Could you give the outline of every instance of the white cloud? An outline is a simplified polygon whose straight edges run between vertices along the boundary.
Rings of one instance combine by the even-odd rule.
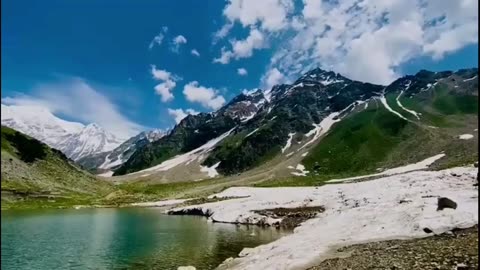
[[[432,55],[435,60],[443,58],[446,53],[452,52],[457,50],[465,46],[465,45],[478,43],[478,25],[475,23],[468,23],[470,24],[461,25],[452,29],[448,30],[444,32],[440,33],[438,39],[429,44],[425,44],[423,48],[424,52]]]
[[[235,25],[232,23],[228,23],[224,25],[223,25],[221,29],[214,33],[214,35],[212,43],[215,44],[219,41],[218,40],[225,38],[233,27]]]
[[[227,63],[229,63],[231,58],[232,58],[233,54],[231,51],[226,50],[226,48],[224,47],[222,47],[221,52],[221,56],[218,58],[213,59],[213,63],[229,64]]]
[[[166,102],[170,101],[174,99],[174,95],[171,92],[176,85],[176,82],[175,82],[171,80],[167,80],[167,81],[157,84],[154,88],[156,93],[161,96],[161,98],[162,102]]]
[[[246,76],[248,73],[246,69],[244,68],[238,68],[237,71],[238,75],[242,76]]]
[[[151,65],[151,72],[154,79],[159,80],[164,80],[164,81],[169,79],[171,75],[171,73],[165,70],[157,69],[155,65]]]
[[[176,36],[173,40],[174,44],[183,44],[187,43],[187,39],[182,35],[180,35]]]
[[[287,26],[287,14],[293,10],[293,2],[290,0],[264,0],[260,1],[256,0],[230,0],[223,11],[224,16],[232,23],[238,20],[244,27],[254,26],[258,24],[263,29],[270,31],[278,31]]]
[[[293,7],[292,2],[287,0],[250,1],[246,0],[232,0],[227,3],[223,12],[228,24],[238,22],[252,33],[253,29],[259,32],[262,38],[252,42],[247,39],[239,41],[233,36],[232,49],[223,48],[221,56],[213,61],[224,64],[228,63],[233,59],[251,57],[255,49],[266,47],[266,44],[275,44],[275,50],[265,71],[270,72],[275,68],[287,78],[292,79],[298,76],[303,72],[318,66],[341,73],[354,79],[376,83],[387,83],[398,77],[402,65],[413,59],[424,56],[439,59],[468,45],[478,43],[478,1],[472,0],[367,0],[346,0],[338,1],[304,0]],[[223,35],[232,35],[236,32],[222,31]],[[267,73],[262,81],[266,85]]]
[[[215,58],[213,62],[216,63],[228,64],[232,58],[238,59],[243,58],[248,58],[252,56],[254,49],[260,49],[266,46],[264,35],[263,33],[256,29],[251,29],[248,37],[244,40],[234,40],[230,43],[232,43],[232,51],[229,51],[222,48],[221,55],[219,58]]]
[[[32,90],[30,95],[15,96],[2,99],[2,103],[17,105],[34,106],[44,107],[54,114],[61,114],[74,120],[86,123],[97,123],[106,130],[121,138],[128,138],[137,134],[146,128],[128,119],[128,118],[121,113],[122,109],[115,105],[111,100],[101,93],[101,89],[93,86],[85,80],[80,78],[71,78],[69,77],[53,83],[44,83],[36,85]]]
[[[195,49],[192,49],[191,52],[191,54],[195,56],[200,57],[200,53]]]
[[[170,101],[174,99],[174,95],[172,94],[172,90],[175,88],[176,84],[177,77],[172,75],[171,73],[165,70],[157,69],[155,65],[151,65],[151,71],[152,77],[156,80],[161,81],[161,83],[157,84],[154,88],[156,93],[161,96],[161,98],[162,102],[166,102]]]
[[[268,71],[267,72],[262,78],[262,85],[264,90],[268,90],[272,88],[275,85],[285,82],[286,78],[285,77],[277,68],[273,68]]]
[[[178,53],[179,49],[182,44],[186,44],[187,43],[187,39],[182,35],[178,35],[173,39],[171,49],[172,51]]]
[[[162,32],[161,32],[153,38],[154,39],[150,42],[149,47],[150,51],[156,45],[160,46],[162,43],[165,36],[163,35],[168,31],[168,27],[164,26],[163,28],[162,26]]]
[[[208,87],[200,86],[197,81],[192,81],[185,85],[183,92],[187,100],[191,102],[196,102],[207,108],[215,110],[219,109],[225,102],[224,96],[218,94],[218,90]]]
[[[184,110],[180,108],[178,109],[174,109],[168,108],[168,112],[170,116],[172,116],[177,124],[187,116],[190,114],[193,115],[200,113],[192,109],[186,109],[184,112]]]
[[[152,41],[150,42],[149,47],[150,51],[155,45],[161,45],[164,38],[164,35],[161,33],[158,34],[158,35],[154,37]]]

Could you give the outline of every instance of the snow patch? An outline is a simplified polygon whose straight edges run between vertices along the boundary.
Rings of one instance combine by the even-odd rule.
[[[324,80],[318,81],[325,86],[327,86],[331,84],[344,82],[344,80],[336,79],[326,78],[328,79]]]
[[[304,165],[300,164],[298,164],[295,169],[299,172],[291,172],[292,175],[299,176],[306,176],[309,172],[307,169],[306,171]]]
[[[256,114],[256,112],[252,112],[249,116],[244,116],[241,118],[241,122],[246,122],[253,118]]]
[[[462,134],[461,136],[460,134],[458,138],[464,140],[468,140],[473,138],[475,137],[471,134]]]
[[[339,116],[341,112],[334,112],[329,115],[322,120],[319,124],[313,124],[314,128],[314,129],[311,130],[304,136],[309,137],[313,136],[313,138],[304,144],[299,150],[300,150],[313,143],[314,142],[323,135],[328,132],[328,131],[335,123],[340,121],[341,119],[340,118],[334,119],[335,117]]]
[[[217,163],[210,167],[206,166],[201,166],[200,164],[200,171],[202,172],[206,172],[209,177],[212,178],[218,176],[219,174],[216,169],[219,166],[220,162],[217,162]]]
[[[425,159],[419,162],[386,170],[379,173],[354,177],[345,178],[341,179],[333,179],[326,182],[330,183],[334,183],[339,182],[349,181],[366,178],[371,177],[381,176],[385,176],[399,174],[419,170],[423,170],[428,169],[429,166],[446,155],[442,153]]]
[[[393,113],[399,117],[407,121],[409,120],[402,115],[391,108],[388,104],[384,95],[383,94],[380,98],[380,99],[382,103],[388,111],[392,112]]]
[[[288,137],[289,135],[289,137],[286,144],[281,150],[282,153],[284,153],[291,145],[293,137],[296,133],[295,132],[293,133],[289,133]]]
[[[474,77],[462,80],[465,82],[473,80],[478,77],[477,76],[476,74]]]
[[[108,171],[100,174],[97,174],[97,176],[104,177],[112,177],[114,172],[112,171]]]
[[[403,94],[403,89],[398,96],[397,95],[396,101],[399,107],[400,107],[405,111],[413,115],[419,120],[420,120],[419,113],[416,112],[412,110],[406,108],[401,104],[400,100],[399,100],[402,94]]]
[[[160,164],[153,167],[149,168],[136,172],[128,174],[129,175],[136,174],[144,172],[159,171],[166,171],[179,165],[184,163],[191,162],[197,159],[207,153],[211,151],[214,147],[214,146],[225,138],[230,135],[230,133],[236,128],[232,128],[232,129],[226,132],[218,137],[211,140],[199,147],[186,153],[178,155],[168,160],[164,161]]]
[[[259,130],[259,128],[257,128],[245,136],[245,138],[250,136]]]

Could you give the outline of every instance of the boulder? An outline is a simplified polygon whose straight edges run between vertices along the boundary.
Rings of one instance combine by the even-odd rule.
[[[456,209],[457,207],[457,203],[450,199],[446,197],[439,197],[437,203],[437,211],[443,210],[445,208],[449,208]]]

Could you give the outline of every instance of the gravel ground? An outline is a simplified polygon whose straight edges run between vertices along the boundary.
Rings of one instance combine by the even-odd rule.
[[[395,240],[356,245],[345,247],[337,250],[347,257],[324,260],[320,265],[310,268],[310,270],[329,269],[327,270],[344,269],[360,270],[365,269],[459,269],[478,269],[478,226],[466,229],[456,230],[452,232],[420,239],[404,240]]]

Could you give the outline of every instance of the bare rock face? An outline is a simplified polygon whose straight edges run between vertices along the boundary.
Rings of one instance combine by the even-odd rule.
[[[445,208],[449,208],[456,209],[457,207],[457,203],[450,199],[446,197],[439,197],[438,200],[437,205],[438,203],[437,211],[443,210]]]

